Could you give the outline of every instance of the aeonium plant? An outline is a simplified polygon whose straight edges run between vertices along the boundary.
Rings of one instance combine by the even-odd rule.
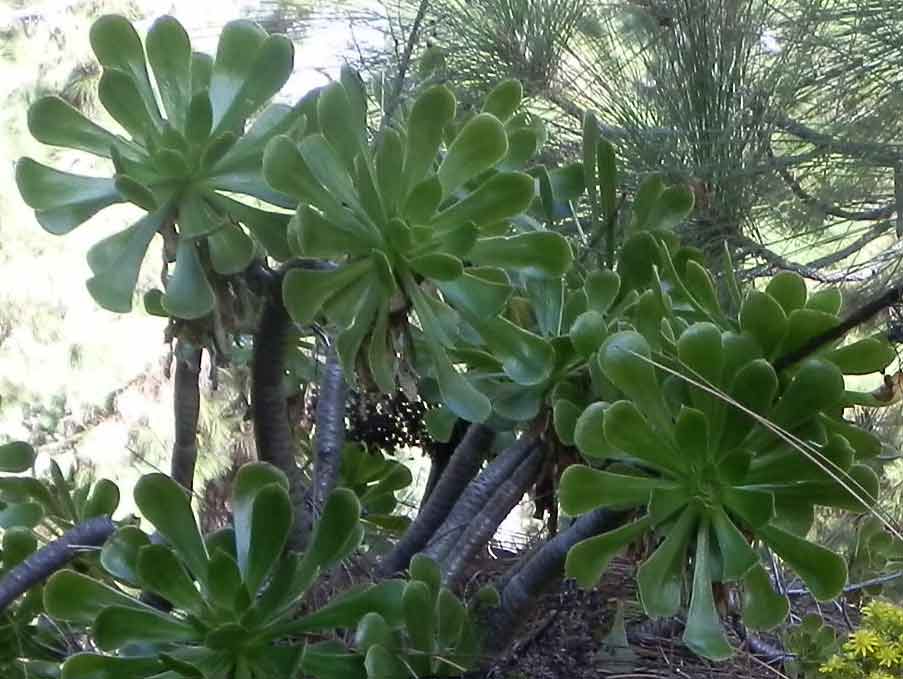
[[[298,324],[324,318],[337,328],[337,351],[349,375],[361,358],[375,384],[387,394],[396,387],[397,343],[413,333],[421,337],[444,402],[462,419],[482,423],[491,415],[490,401],[454,368],[449,354],[457,347],[463,318],[494,339],[494,348],[504,354],[534,358],[531,351],[541,339],[501,315],[511,295],[511,272],[540,279],[561,277],[573,259],[567,239],[543,228],[517,233],[511,221],[526,212],[535,199],[534,177],[518,170],[535,153],[541,135],[514,115],[521,101],[521,86],[508,80],[488,95],[481,112],[459,126],[455,125],[456,99],[445,85],[429,86],[413,104],[403,129],[386,128],[370,142],[366,126],[366,98],[359,87],[336,81],[319,92],[316,107],[319,132],[297,139],[281,134],[267,144],[263,175],[274,189],[297,198],[300,204],[289,226],[289,243],[296,255],[333,260],[338,265],[330,270],[293,269],[284,276],[283,294],[287,310]],[[416,314],[417,326],[407,323],[409,310]]]
[[[164,539],[163,545],[151,541],[149,536],[131,524],[121,527],[103,547],[99,562],[113,582],[109,584],[73,570],[59,571],[48,580],[43,594],[46,613],[56,620],[90,628],[90,635],[100,652],[76,654],[65,661],[61,675],[69,679],[123,676],[164,678],[189,676],[284,677],[299,671],[328,678],[348,669],[350,657],[363,678],[364,659],[349,651],[346,655],[319,652],[316,646],[284,642],[334,628],[354,628],[365,614],[377,612],[390,625],[401,625],[404,581],[388,580],[376,585],[365,584],[345,592],[317,610],[298,615],[301,599],[322,572],[339,562],[359,545],[362,535],[359,504],[353,491],[336,489],[327,500],[308,549],[301,555],[284,551],[293,516],[286,477],[266,463],[249,463],[241,468],[234,482],[232,500],[234,527],[203,538],[183,488],[162,473],[143,476],[135,487],[135,500],[142,513]],[[131,594],[138,590],[153,592],[173,607],[165,613]]]
[[[46,144],[84,151],[112,162],[112,177],[88,177],[60,171],[28,158],[20,159],[15,170],[18,189],[44,229],[55,235],[65,235],[113,203],[131,203],[147,213],[133,225],[94,245],[87,255],[93,275],[88,282],[89,292],[101,307],[116,312],[129,312],[141,263],[156,233],[165,237],[167,259],[176,263],[163,292],[146,299],[148,310],[182,319],[202,318],[211,312],[217,299],[211,281],[243,271],[255,256],[265,254],[282,261],[290,256],[285,235],[288,214],[258,208],[227,195],[240,194],[286,208],[294,207],[294,200],[271,189],[262,178],[261,161],[266,142],[277,134],[300,134],[306,124],[302,111],[309,99],[293,107],[274,103],[246,124],[285,84],[293,67],[293,45],[286,37],[270,35],[249,21],[232,21],[222,30],[215,59],[192,50],[189,37],[178,21],[168,15],[153,22],[144,45],[131,23],[122,16],[110,15],[99,18],[91,28],[90,43],[103,70],[98,89],[100,103],[127,136],[105,129],[56,96],[41,97],[29,108],[28,125],[35,138]]]
[[[674,261],[667,240],[650,237],[647,241],[650,265],[646,287],[595,356],[595,369],[608,385],[609,398],[588,406],[576,421],[573,439],[592,466],[572,465],[561,480],[561,504],[566,513],[580,514],[602,506],[640,509],[635,520],[619,529],[578,543],[568,554],[567,573],[584,585],[594,584],[620,549],[648,532],[664,538],[637,571],[642,606],[651,617],[673,616],[681,609],[684,571],[692,563],[692,585],[684,639],[695,652],[710,658],[725,658],[732,653],[721,627],[711,583],[742,582],[744,619],[751,628],[769,628],[783,621],[789,609],[788,600],[774,591],[756,548],[765,544],[799,575],[819,601],[837,597],[847,580],[847,567],[842,557],[806,539],[817,505],[873,513],[879,481],[866,462],[881,450],[877,439],[842,418],[842,410],[850,401],[843,374],[869,374],[885,369],[895,356],[887,342],[872,337],[838,349],[834,342],[797,364],[781,366],[780,358],[838,322],[839,297],[831,292],[808,297],[802,281],[786,274],[776,277],[764,292],[751,291],[743,301],[737,318],[729,318],[718,304],[708,273],[694,260]]]

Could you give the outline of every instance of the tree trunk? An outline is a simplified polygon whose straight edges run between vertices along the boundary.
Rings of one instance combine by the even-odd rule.
[[[435,489],[413,523],[409,527],[402,538],[377,566],[377,574],[381,577],[387,577],[407,568],[411,558],[424,547],[447,518],[462,494],[477,474],[495,435],[492,430],[482,424],[472,424],[453,454]]]

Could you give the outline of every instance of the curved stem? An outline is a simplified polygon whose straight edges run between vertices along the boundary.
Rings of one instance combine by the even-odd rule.
[[[200,404],[199,379],[202,351],[179,339],[176,349],[177,364],[175,373],[173,399],[175,427],[175,437],[171,460],[171,477],[191,493],[192,489],[197,457],[197,432]]]
[[[0,613],[21,595],[62,568],[78,555],[79,548],[88,546],[92,547],[101,546],[116,529],[114,522],[108,516],[92,518],[76,526],[57,539],[34,553],[7,573],[0,582]]]
[[[541,592],[561,577],[568,551],[577,543],[588,538],[614,529],[621,525],[626,517],[625,513],[599,508],[578,518],[566,529],[514,565],[515,573],[504,577],[500,587],[501,605],[490,613],[487,639],[493,651],[500,651],[513,637],[519,623],[525,619],[527,611]]]
[[[499,486],[509,477],[532,452],[538,437],[534,434],[521,436],[516,442],[501,453],[480,473],[478,477],[467,485],[450,512],[423,551],[426,555],[440,563],[444,562],[447,556],[461,535],[475,518],[482,512]]]
[[[531,452],[520,464],[515,471],[502,482],[492,495],[486,506],[469,525],[450,551],[446,564],[441,565],[443,580],[447,586],[452,587],[459,584],[466,572],[466,568],[481,547],[486,545],[535,480],[543,461],[544,451],[538,440],[534,442]]]
[[[495,435],[492,430],[482,424],[472,424],[452,455],[434,490],[416,518],[402,538],[377,566],[377,573],[383,578],[406,569],[413,555],[425,546],[450,514],[456,502],[477,474]]]
[[[344,446],[346,433],[345,418],[347,387],[342,367],[334,343],[328,351],[322,376],[319,385],[316,415],[316,450],[314,483],[312,490],[312,500],[315,509],[318,513],[337,484],[340,468],[342,450]]]

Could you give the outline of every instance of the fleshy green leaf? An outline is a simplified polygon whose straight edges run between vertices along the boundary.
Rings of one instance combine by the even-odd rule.
[[[31,445],[23,441],[16,441],[6,444],[0,445],[0,471],[10,473],[19,473],[28,471],[34,463],[36,454]]]
[[[481,113],[470,119],[456,137],[438,170],[438,176],[445,196],[449,196],[459,187],[480,173],[492,167],[504,157],[508,150],[508,140],[503,124],[494,116],[487,113]]]
[[[315,319],[325,303],[360,279],[371,269],[372,265],[369,259],[361,259],[333,270],[312,270],[295,268],[286,273],[283,282],[283,296],[287,309],[295,322],[308,325]]]
[[[596,352],[608,334],[608,326],[604,318],[598,311],[592,310],[583,313],[576,319],[569,332],[569,336],[574,348],[581,356],[588,357]]]
[[[188,498],[180,485],[165,474],[158,473],[144,475],[136,484],[134,491],[135,502],[145,518],[153,524],[160,534],[164,536],[177,552],[191,572],[193,576],[204,582],[206,578],[208,558],[207,552]]]
[[[769,525],[759,528],[757,532],[768,544],[802,579],[817,601],[828,601],[839,595],[847,581],[847,566],[843,558],[831,551],[773,526]]]
[[[837,366],[843,374],[854,375],[864,375],[881,372],[896,359],[896,353],[892,345],[885,341],[875,338],[866,338],[835,350],[825,355],[824,358]]]
[[[478,240],[470,254],[470,258],[475,264],[517,270],[528,276],[545,277],[558,277],[567,272],[571,265],[574,256],[569,244],[560,234],[547,231],[539,231],[512,236],[483,238]]]
[[[241,228],[233,224],[226,224],[225,226],[209,236],[207,240],[212,268],[219,274],[228,276],[244,271],[252,261],[255,253],[253,241],[247,236]]]
[[[566,446],[573,446],[576,423],[579,417],[582,413],[581,409],[574,403],[566,399],[559,399],[554,403],[553,412],[553,421],[555,432],[562,444]]]
[[[100,563],[106,571],[115,577],[132,585],[138,585],[137,564],[139,550],[150,543],[148,536],[135,526],[123,526],[114,533],[105,543],[100,553]]]
[[[540,384],[550,376],[554,366],[555,354],[552,345],[542,338],[518,326],[502,317],[497,317],[486,320],[470,319],[472,324],[480,334],[486,344],[496,357],[501,359],[504,371],[514,382],[527,386]]]
[[[156,675],[165,668],[157,657],[127,657],[100,655],[91,653],[78,653],[67,658],[62,667],[60,679],[121,679],[125,677],[141,677]]]
[[[87,281],[87,287],[93,298],[101,307],[113,312],[124,313],[131,311],[134,293],[141,267],[148,248],[154,236],[171,213],[169,205],[147,215],[130,227],[122,231],[94,244],[88,252],[88,262],[95,275]]]
[[[716,506],[713,511],[713,527],[722,561],[723,580],[728,581],[742,579],[758,561],[756,553],[750,546],[747,540],[735,525],[721,506]]]
[[[321,679],[366,679],[367,675],[364,666],[364,658],[361,654],[349,652],[343,643],[330,640],[307,644],[304,648],[301,664],[301,669],[306,676],[312,676]]]
[[[584,282],[584,289],[586,293],[588,308],[604,315],[609,309],[617,297],[620,287],[620,278],[617,273],[610,270],[605,270],[594,271],[588,274]]]
[[[402,595],[407,583],[403,580],[387,580],[375,585],[367,585],[347,591],[335,597],[328,603],[309,615],[298,619],[285,627],[292,628],[287,633],[300,634],[306,632],[336,628],[353,628],[364,615],[370,612],[376,612],[383,616],[390,625],[395,625],[403,620]]]
[[[788,597],[779,595],[773,588],[768,573],[762,566],[757,564],[747,575],[744,580],[743,595],[743,622],[751,628],[764,631],[772,629],[780,624],[786,619],[790,609]]]
[[[285,547],[293,521],[293,509],[287,491],[281,483],[272,483],[260,489],[254,497],[251,520],[248,567],[244,573],[245,582],[249,592],[253,596],[273,569]]]
[[[94,485],[82,511],[82,516],[83,520],[100,516],[112,516],[119,504],[120,498],[120,492],[118,486],[113,482],[107,479],[99,479]]]
[[[807,290],[805,282],[798,273],[787,271],[783,271],[776,274],[767,285],[765,292],[778,302],[787,315],[795,310],[806,306],[807,296]]]
[[[787,316],[779,303],[767,293],[751,290],[745,299],[740,310],[740,325],[742,330],[751,334],[758,342],[766,356],[770,356],[780,343],[786,333],[788,325]]]
[[[453,647],[459,640],[465,623],[466,613],[464,606],[455,594],[447,588],[443,587],[439,592],[436,605],[437,635],[440,648],[446,648]]]
[[[109,132],[89,119],[63,99],[57,96],[45,96],[36,100],[28,109],[28,129],[35,138],[45,144],[86,151],[100,157],[109,157],[111,147],[120,147],[133,155],[137,152],[129,148],[125,140]]]
[[[586,513],[598,507],[619,506],[643,506],[648,503],[652,492],[655,488],[669,486],[667,482],[649,477],[629,476],[596,470],[584,465],[570,465],[562,475],[560,482],[560,501],[563,511],[572,516]]]
[[[33,502],[23,502],[25,503],[4,504],[0,510],[0,527],[7,529],[23,527],[28,528],[33,528],[39,524],[44,516],[44,509],[41,504]]]
[[[581,587],[590,588],[597,583],[613,558],[622,549],[645,533],[652,526],[649,516],[644,517],[613,530],[579,542],[569,550],[565,565],[566,577],[575,578]]]
[[[453,367],[444,349],[440,346],[431,346],[439,389],[444,403],[459,417],[469,422],[485,422],[489,417],[492,411],[492,405],[485,395],[479,391],[462,375]]]
[[[523,95],[523,88],[519,80],[509,79],[496,85],[485,98],[481,112],[491,114],[503,122],[508,121],[520,105]]]
[[[160,595],[177,607],[197,615],[202,615],[206,607],[192,579],[170,548],[163,545],[149,544],[140,549],[137,560],[137,573],[142,586]]]
[[[698,517],[695,508],[689,507],[684,510],[663,541],[654,552],[637,570],[637,580],[641,602],[647,615],[654,618],[671,616],[676,614],[680,608],[684,564],[686,560],[686,551],[692,535],[696,527]]]
[[[714,660],[723,660],[733,656],[733,651],[725,636],[715,605],[712,589],[712,583],[709,562],[711,557],[709,551],[709,527],[707,521],[702,521],[697,534],[692,594],[683,639],[689,648],[699,655]]]
[[[104,208],[123,201],[113,179],[89,177],[59,171],[26,157],[16,162],[16,184],[25,203],[35,210],[37,219],[43,228],[53,235],[62,235],[68,233]]]
[[[588,406],[578,418],[575,427],[574,436],[575,444],[583,455],[590,458],[597,458],[602,459],[616,456],[616,450],[605,438],[603,429],[604,415],[610,404],[605,402],[597,402]]]
[[[256,110],[280,90],[287,80],[293,67],[293,44],[283,36],[266,36],[265,31],[251,21],[239,20],[228,23],[221,34],[210,82],[210,95],[213,108],[214,136],[223,131],[230,130]]]
[[[362,126],[363,122],[353,108],[345,88],[341,82],[332,82],[321,90],[317,102],[318,118],[321,124],[322,133],[332,146],[337,150],[346,169],[350,174],[355,171],[355,158],[361,150],[361,139],[364,131]]]
[[[508,277],[502,269],[488,268],[469,268],[459,277],[452,281],[442,281],[438,285],[444,296],[455,306],[479,318],[491,318],[497,315],[506,307],[512,291]]]
[[[104,69],[98,85],[98,98],[111,117],[136,140],[143,141],[151,136],[157,124],[156,102],[150,110],[136,81],[125,72],[115,69]]]
[[[402,183],[404,188],[400,197],[406,197],[409,190],[425,176],[435,160],[439,148],[442,142],[445,126],[454,119],[456,107],[455,98],[451,90],[443,85],[436,85],[423,92],[414,103],[408,120]]]
[[[349,537],[357,526],[360,518],[361,506],[356,494],[349,489],[339,488],[332,492],[326,502],[304,559],[324,568],[329,566],[345,556],[343,549],[347,543]]]
[[[438,231],[459,227],[463,223],[472,223],[477,227],[487,227],[523,213],[530,205],[534,198],[534,180],[530,175],[518,172],[504,172],[493,175],[465,197],[440,212],[433,219],[431,225]]]
[[[86,576],[71,570],[60,570],[49,578],[44,589],[44,603],[46,612],[54,618],[64,621],[86,624],[91,623],[100,612],[110,606],[124,606],[142,609],[148,608],[136,599]]]
[[[404,148],[399,133],[393,129],[386,128],[380,141],[375,158],[376,181],[379,188],[379,192],[384,202],[384,206],[390,216],[397,213],[397,207],[403,188],[400,181],[404,166]]]
[[[197,641],[201,637],[192,625],[152,609],[138,609],[118,606],[114,605],[103,609],[95,619],[91,634],[100,650],[113,651],[133,643],[164,643]]]
[[[255,499],[262,490],[272,485],[288,490],[289,482],[284,473],[268,463],[247,463],[240,468],[233,483],[232,498],[233,523],[235,531],[235,548],[238,564],[243,577],[247,582],[251,568],[252,548],[256,523],[261,519],[255,518]],[[259,564],[256,569],[261,570]]]
[[[170,16],[165,16],[156,20],[149,30],[147,37],[147,57],[153,71],[163,105],[170,123],[179,130],[185,130],[187,112],[191,101],[191,63],[192,57],[190,40],[185,30],[177,20]]]
[[[146,65],[144,50],[139,37],[134,27],[125,17],[117,15],[105,15],[96,20],[90,30],[90,41],[92,48],[100,63],[106,69],[115,69],[133,81],[138,95],[155,122],[160,122],[160,117],[153,89],[151,85]]]
[[[188,240],[180,240],[177,249],[175,270],[169,280],[163,300],[164,308],[173,316],[184,319],[196,319],[205,316],[212,311],[215,304],[215,296],[202,267],[195,242]]]

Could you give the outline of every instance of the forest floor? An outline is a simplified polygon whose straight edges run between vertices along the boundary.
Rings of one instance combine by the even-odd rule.
[[[710,662],[695,655],[681,643],[682,625],[678,620],[650,621],[642,614],[635,586],[635,566],[625,558],[614,562],[597,587],[591,590],[581,590],[571,581],[564,581],[541,597],[530,619],[525,622],[516,640],[501,659],[495,662],[485,679],[766,679],[786,678],[780,657],[762,655],[763,647],[770,648],[773,655],[782,651],[777,635],[758,636],[759,652],[754,654],[734,630],[728,629],[728,638],[737,651],[730,661]],[[801,616],[813,611],[806,602],[795,600],[794,613]],[[822,610],[823,614],[838,630],[845,625],[843,618]],[[619,606],[624,613],[623,626],[615,624]]]

